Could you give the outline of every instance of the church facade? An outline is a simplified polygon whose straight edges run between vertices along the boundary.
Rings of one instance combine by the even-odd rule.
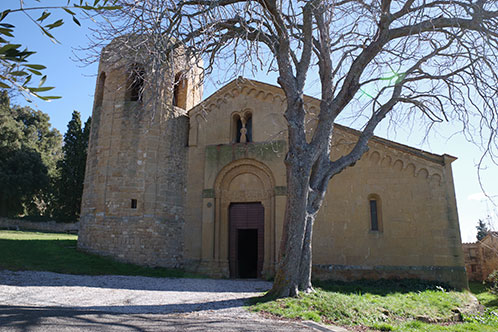
[[[150,95],[146,86],[140,86],[140,96],[133,90],[137,84],[126,84],[132,69],[103,52],[99,68],[86,170],[78,247],[83,250],[116,258],[123,261],[152,266],[179,267],[217,277],[250,278],[271,278],[276,267],[287,193],[284,160],[287,149],[286,126],[284,118],[285,98],[280,88],[248,79],[237,78],[201,102],[200,74],[194,70],[181,71],[182,63],[175,64],[182,79],[174,82],[159,96]],[[451,166],[456,157],[438,155],[376,137],[369,144],[369,151],[354,165],[333,178],[315,224],[313,244],[313,277],[325,279],[352,280],[367,278],[417,278],[442,281],[459,288],[467,286]],[[347,153],[359,135],[354,129],[336,125],[333,144],[333,158]],[[320,101],[306,96],[309,129],[312,133]],[[147,65],[138,61],[143,75],[147,76]],[[149,102],[160,97],[160,103]]]

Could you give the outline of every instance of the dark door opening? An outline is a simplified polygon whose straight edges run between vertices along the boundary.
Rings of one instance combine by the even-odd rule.
[[[261,277],[264,255],[264,206],[260,203],[232,203],[229,208],[229,259],[230,277],[235,278],[256,278]]]
[[[257,278],[258,250],[258,229],[238,229],[238,244],[237,248],[238,256],[237,254],[238,264],[238,273],[240,278]]]

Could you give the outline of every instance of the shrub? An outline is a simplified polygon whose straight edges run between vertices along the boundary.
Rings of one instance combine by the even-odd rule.
[[[498,270],[495,270],[487,277],[486,282],[486,283],[491,293],[496,294],[498,294]]]

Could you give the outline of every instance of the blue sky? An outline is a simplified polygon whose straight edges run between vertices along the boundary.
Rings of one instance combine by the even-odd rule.
[[[75,60],[74,49],[88,45],[88,27],[93,22],[81,21],[83,27],[76,26],[67,14],[62,12],[52,14],[65,20],[64,26],[53,31],[60,44],[54,44],[26,17],[21,13],[10,14],[5,22],[15,25],[16,42],[20,43],[38,53],[31,57],[32,63],[39,63],[47,66],[47,86],[56,86],[49,94],[62,96],[62,99],[49,102],[34,100],[31,106],[49,114],[53,126],[64,134],[73,109],[81,112],[83,122],[91,115],[97,70],[97,64],[86,66]],[[420,133],[409,126],[398,128],[396,136],[384,125],[376,131],[377,135],[439,154],[447,153],[459,158],[452,164],[462,238],[464,242],[474,241],[478,219],[485,219],[489,214],[497,223],[498,217],[498,209],[488,200],[484,198],[478,180],[477,164],[481,156],[481,151],[461,135],[451,135],[458,131],[458,126],[447,124],[439,128],[440,134],[432,134],[426,142]],[[488,195],[498,195],[498,166],[487,162],[487,168],[481,172],[481,179]],[[220,87],[213,83],[218,78],[214,77],[206,82],[204,98]],[[18,8],[19,0],[3,0],[0,4],[0,11],[9,8]],[[275,75],[269,76],[261,74],[251,78],[277,85]],[[14,103],[27,104],[22,98],[15,98]],[[33,1],[26,1],[28,6]],[[78,56],[85,55],[79,51]],[[348,125],[347,121],[342,123]]]

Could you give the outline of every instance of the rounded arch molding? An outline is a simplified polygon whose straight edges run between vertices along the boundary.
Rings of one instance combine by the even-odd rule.
[[[217,175],[214,185],[215,199],[223,199],[223,194],[227,194],[230,185],[234,178],[243,174],[251,174],[256,176],[262,183],[264,190],[264,198],[267,199],[273,196],[273,193],[275,185],[274,177],[270,168],[264,164],[254,159],[240,159],[225,166]]]
[[[275,203],[274,195],[275,181],[271,169],[263,163],[253,159],[240,159],[229,164],[222,168],[219,172],[214,183],[214,202],[215,210],[213,243],[214,251],[214,260],[218,262],[220,268],[223,276],[229,277],[229,234],[230,224],[229,207],[231,203],[247,203],[260,202],[264,208],[264,258],[262,274],[267,276],[273,274],[276,258]],[[231,185],[239,176],[254,180],[249,190],[237,188],[232,188]]]

